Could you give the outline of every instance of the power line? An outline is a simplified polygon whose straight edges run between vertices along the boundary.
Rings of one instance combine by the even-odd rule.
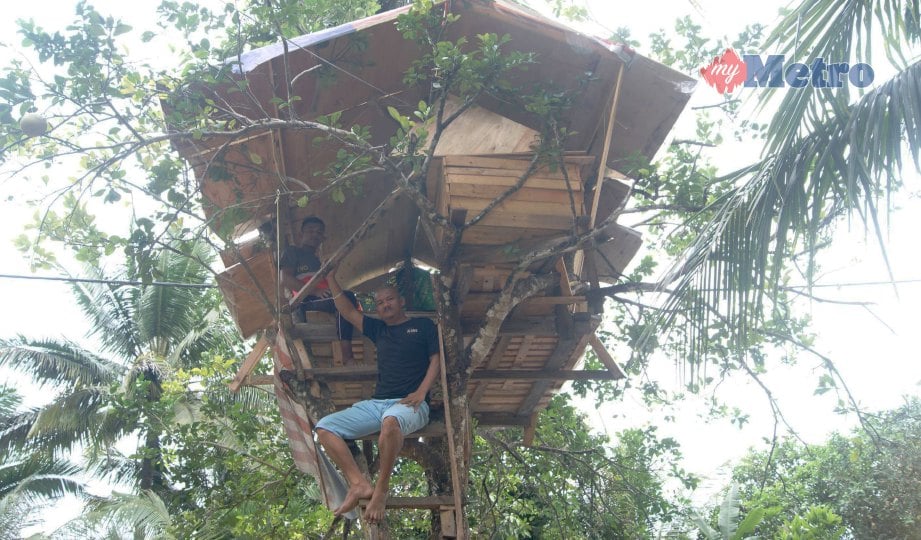
[[[791,289],[824,288],[835,287],[841,288],[846,287],[873,286],[885,285],[921,283],[921,278],[917,278],[913,279],[893,280],[878,281],[858,282],[834,283],[830,283],[807,285],[788,286],[784,288]]]
[[[154,286],[205,289],[217,288],[215,284],[204,284],[169,282],[153,282],[145,283],[141,281],[96,279],[88,278],[79,278],[59,276],[36,276],[12,274],[0,274],[0,278],[54,281],[77,283],[93,283],[132,286]],[[838,287],[836,288],[907,284],[921,283],[921,278],[899,280],[835,283],[813,284],[811,288],[823,288]],[[805,289],[810,288],[808,285],[785,286],[788,289]]]
[[[145,283],[141,281],[115,280],[84,278],[78,278],[58,276],[37,276],[6,274],[0,274],[0,278],[13,279],[41,280],[48,281],[57,281],[75,283],[90,283],[135,286],[153,286],[204,289],[216,288],[216,285],[210,284],[179,283],[177,282],[153,282]]]

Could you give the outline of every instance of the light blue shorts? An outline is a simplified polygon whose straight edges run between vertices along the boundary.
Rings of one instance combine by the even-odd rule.
[[[395,417],[399,424],[402,434],[407,435],[421,429],[427,425],[429,420],[429,404],[423,401],[415,411],[411,406],[399,403],[401,397],[393,399],[371,399],[358,402],[349,408],[333,413],[322,418],[317,424],[315,429],[324,429],[333,433],[344,439],[357,439],[380,431],[385,417]]]

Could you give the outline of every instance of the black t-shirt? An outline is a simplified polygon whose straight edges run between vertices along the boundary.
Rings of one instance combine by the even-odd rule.
[[[282,268],[291,268],[296,278],[303,281],[305,277],[309,278],[314,273],[319,270],[321,266],[321,262],[313,251],[297,246],[289,246],[282,255],[279,265]]]
[[[378,379],[373,399],[385,399],[402,398],[417,390],[424,379],[428,369],[431,355],[438,353],[437,329],[434,323],[426,318],[412,318],[401,324],[390,326],[380,320],[363,316],[363,334],[376,344],[378,369]]]

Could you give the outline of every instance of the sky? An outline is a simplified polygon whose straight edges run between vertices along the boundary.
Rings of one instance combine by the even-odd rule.
[[[921,267],[915,231],[921,230],[921,183],[915,178],[906,180],[916,194],[900,196],[885,243],[895,280],[903,281],[895,291],[890,284],[869,285],[865,283],[885,280],[886,270],[874,239],[867,239],[862,224],[855,222],[839,226],[835,247],[822,258],[822,276],[813,294],[824,298],[864,303],[868,305],[844,304],[819,301],[799,301],[799,307],[813,317],[817,351],[834,359],[862,405],[875,409],[898,406],[905,395],[921,395],[921,336],[917,306],[921,305]],[[750,423],[741,430],[724,422],[706,423],[701,419],[706,410],[702,399],[692,400],[671,411],[676,421],[662,424],[661,417],[652,418],[637,398],[596,407],[590,401],[581,405],[595,426],[612,434],[625,427],[658,424],[662,435],[675,436],[681,443],[689,469],[709,478],[707,497],[715,497],[727,462],[772,434],[772,418],[763,392],[750,381],[737,376],[720,387],[720,397],[752,414]],[[690,13],[701,23],[704,36],[734,36],[748,23],[774,21],[779,2],[744,2],[721,0],[634,2],[592,0],[588,9],[600,23],[590,29],[604,37],[615,27],[630,27],[632,36],[646,45],[649,32],[671,27],[674,17]],[[0,278],[0,295],[8,306],[0,311],[0,325],[4,334],[61,335],[77,339],[85,333],[85,323],[71,300],[68,286],[61,283]],[[773,369],[764,377],[779,400],[795,429],[809,442],[820,442],[831,430],[846,430],[854,425],[854,418],[835,415],[832,395],[813,396],[820,361],[806,358],[798,366]],[[29,190],[28,186],[2,181],[0,191],[0,274],[29,274],[28,262],[11,246],[11,240],[31,218],[32,211],[7,201],[8,190]],[[72,20],[74,2],[67,0],[36,0],[6,4],[0,27],[1,40],[18,45],[11,23],[18,18],[35,18],[44,28],[57,28]],[[116,14],[139,29],[154,18],[153,6],[158,2],[99,0],[91,3],[102,12]],[[728,144],[716,150],[715,160],[726,172],[757,157],[758,147]],[[715,91],[700,83],[689,106],[713,104],[719,100]],[[662,379],[679,383],[672,364],[657,365]],[[14,50],[0,49],[0,60],[16,54]],[[158,56],[139,47],[138,55]]]

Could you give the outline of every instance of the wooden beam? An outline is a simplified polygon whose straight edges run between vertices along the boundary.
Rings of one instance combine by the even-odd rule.
[[[526,427],[530,421],[530,417],[509,413],[487,412],[478,412],[474,411],[472,414],[473,418],[477,420],[478,426],[490,426],[494,427],[498,426],[511,427]]]
[[[614,380],[622,378],[606,370],[562,370],[547,369],[543,370],[475,370],[471,376],[471,380],[515,380],[520,381],[535,380],[560,381],[583,380]]]
[[[443,507],[454,507],[454,500],[452,496],[427,496],[425,497],[389,497],[386,504],[387,508],[406,508],[433,509],[437,510]],[[359,499],[359,506],[367,506],[371,499]]]
[[[252,350],[244,360],[239,370],[232,381],[228,385],[231,392],[236,393],[258,363],[262,358],[269,345],[264,333],[257,342]]]
[[[311,341],[334,341],[338,339],[337,329],[335,323],[311,323],[295,323],[290,332],[291,338],[300,339]]]
[[[517,369],[485,369],[474,371],[470,380],[487,381],[500,381],[504,380],[519,381],[559,381],[582,380],[616,380],[624,377],[607,370],[572,370],[550,369],[537,370]],[[377,369],[373,367],[331,367],[329,368],[320,368],[304,369],[304,376],[309,379],[319,379],[329,382],[360,382],[377,380]],[[258,386],[272,384],[272,376],[263,375],[261,376],[251,376],[244,380],[243,384]]]
[[[413,439],[421,437],[445,437],[446,429],[444,421],[437,420],[433,420],[423,428],[412,433],[406,435],[403,437]],[[376,441],[379,437],[379,432],[378,432],[362,437],[358,440],[365,440]]]
[[[606,349],[596,334],[592,333],[589,337],[589,343],[595,352],[599,359],[611,373],[613,376],[613,380],[623,379],[627,376],[614,359]]]

